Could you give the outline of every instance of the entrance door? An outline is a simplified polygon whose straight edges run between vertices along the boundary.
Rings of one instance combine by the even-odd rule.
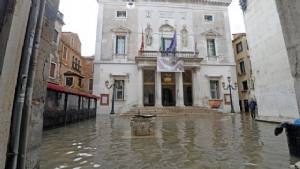
[[[163,106],[175,106],[176,104],[176,96],[175,92],[176,90],[175,73],[172,73],[165,72],[161,73],[162,91],[162,102]]]
[[[162,98],[163,106],[174,106],[176,105],[175,96],[175,87],[173,86],[163,86],[162,91]]]
[[[183,74],[183,82],[184,98],[184,105],[187,106],[192,106],[193,104],[193,92],[192,86],[193,88],[192,83],[192,71],[190,70],[185,70],[185,72]],[[195,92],[200,92],[198,91],[193,91]]]

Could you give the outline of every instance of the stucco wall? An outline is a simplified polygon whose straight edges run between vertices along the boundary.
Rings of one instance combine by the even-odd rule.
[[[221,110],[225,112],[230,112],[230,105],[228,105],[224,104],[224,94],[229,94],[229,90],[224,90],[222,86],[222,82],[224,82],[226,87],[228,86],[228,82],[227,77],[232,77],[232,85],[234,86],[235,82],[236,84],[235,66],[225,66],[203,65],[200,70],[200,97],[200,101],[204,107],[209,107],[208,101],[211,97],[209,80],[219,80],[220,84],[220,99],[222,99]],[[238,94],[237,90],[232,90],[233,102],[234,108],[236,112],[239,112],[238,99]]]
[[[97,83],[97,94],[109,94],[109,102],[110,102],[109,106],[100,106],[99,104],[100,113],[107,114],[109,113],[111,107],[112,89],[112,87],[110,90],[106,88],[105,83],[106,79],[112,83],[114,78],[122,80],[126,81],[125,82],[125,88],[124,101],[115,101],[115,107],[116,113],[121,113],[129,110],[130,106],[137,105],[138,101],[138,95],[137,88],[138,90],[138,85],[143,85],[138,83],[137,74],[138,76],[138,70],[136,65],[132,64],[103,64],[99,67],[95,67],[95,72],[99,72],[98,75],[100,78],[98,82]]]
[[[275,0],[253,0],[248,2],[248,7],[245,13],[245,22],[252,63],[253,71],[256,81],[255,88],[255,95],[257,99],[259,116],[286,117],[298,117],[298,109],[295,96],[294,82],[290,72],[290,67],[288,59],[288,55],[277,10]]]
[[[298,105],[298,109],[300,109],[300,69],[299,65],[300,59],[300,33],[299,29],[300,25],[300,10],[299,12],[300,6],[300,1],[296,0],[276,0],[277,7],[283,32],[285,42],[288,52],[288,56],[290,64],[291,69],[291,73],[294,79],[294,85],[296,93],[297,101]]]
[[[23,44],[26,30],[24,28],[27,24],[27,18],[28,18],[31,1],[29,0],[17,0],[16,2],[15,11],[12,18],[12,22],[11,26],[1,32],[1,38],[3,33],[9,36],[7,45],[5,49],[4,62],[1,75],[0,73],[0,136],[0,169],[4,168],[6,156],[7,146],[9,136],[11,117],[12,107],[13,105],[14,95],[18,73],[18,69],[20,61],[22,49]]]

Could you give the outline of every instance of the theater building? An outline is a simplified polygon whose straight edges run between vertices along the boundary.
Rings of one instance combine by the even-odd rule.
[[[106,87],[105,81],[115,84],[115,113],[124,113],[135,107],[167,107],[172,106],[185,107],[190,106],[212,108],[225,112],[230,112],[230,102],[229,91],[225,89],[228,84],[227,77],[231,77],[233,87],[236,82],[236,71],[234,57],[231,45],[231,37],[228,14],[228,10],[231,0],[188,0],[176,1],[138,0],[129,8],[123,0],[99,0],[99,7],[96,50],[94,65],[94,94],[102,96],[98,109],[98,113],[106,114],[110,113],[113,90]],[[236,110],[239,110],[238,103],[238,95],[236,90],[233,90],[233,104]]]

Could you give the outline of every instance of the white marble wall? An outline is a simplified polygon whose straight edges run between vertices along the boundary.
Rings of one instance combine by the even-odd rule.
[[[294,118],[299,116],[294,86],[294,82],[291,74],[287,51],[283,36],[282,29],[276,5],[275,0],[252,0],[248,2],[248,7],[245,13],[245,21],[248,40],[254,77],[255,77],[255,93],[258,105],[258,115],[264,117],[273,117]]]
[[[112,77],[109,75],[114,73],[125,74],[129,74],[129,78],[127,83],[126,100],[123,102],[118,102],[116,108],[118,113],[124,112],[134,105],[138,105],[138,69],[134,59],[138,54],[142,37],[142,30],[145,30],[148,24],[152,27],[153,41],[152,45],[145,45],[145,50],[151,50],[158,51],[160,46],[160,39],[162,35],[158,28],[167,23],[177,31],[177,51],[188,51],[193,52],[195,48],[195,42],[197,42],[197,48],[200,57],[204,59],[201,64],[201,68],[194,79],[199,80],[196,87],[193,89],[201,94],[193,96],[198,98],[196,105],[204,106],[208,107],[208,100],[210,97],[208,76],[218,76],[220,81],[220,88],[222,82],[227,80],[227,76],[231,76],[236,83],[234,56],[231,45],[231,35],[229,25],[227,6],[209,5],[206,3],[185,3],[165,2],[143,1],[138,1],[134,9],[127,9],[125,5],[122,6],[120,1],[107,0],[99,3],[98,31],[97,40],[95,66],[94,94],[100,94],[112,92],[105,89],[104,82]],[[129,34],[126,57],[122,58],[116,58],[113,53],[114,45],[114,34],[111,30],[115,28],[129,29]],[[207,49],[206,41],[207,35],[213,35],[216,39],[216,48],[219,59],[210,61],[207,60]],[[186,47],[182,46],[180,32],[185,24],[188,34],[188,42]],[[127,19],[119,19],[115,18],[115,10],[127,10]],[[205,14],[214,16],[214,21],[210,23],[204,21]],[[110,108],[107,106],[100,106],[99,112],[104,113],[108,113]],[[236,110],[238,110],[238,103],[237,92],[233,91]],[[229,112],[231,107],[222,105],[222,110]],[[174,33],[164,33],[163,36],[172,37]],[[224,94],[230,92],[221,90],[221,98],[223,99]]]

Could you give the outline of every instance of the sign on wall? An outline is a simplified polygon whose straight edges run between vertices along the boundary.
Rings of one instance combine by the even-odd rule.
[[[109,94],[101,94],[101,99],[100,104],[103,105],[109,105]]]
[[[184,63],[183,58],[173,57],[158,57],[157,60],[157,72],[184,72]]]

